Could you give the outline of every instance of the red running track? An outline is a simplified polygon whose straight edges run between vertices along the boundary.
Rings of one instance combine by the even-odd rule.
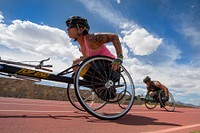
[[[69,102],[63,101],[41,100],[30,99],[10,98],[0,97],[0,133],[152,133],[189,133],[193,131],[200,131],[200,109],[188,108],[176,108],[175,112],[166,112],[165,110],[158,107],[156,109],[150,110],[147,109],[143,106],[134,105],[127,115],[117,120],[107,121],[109,120],[100,120],[90,115],[86,112],[77,111]]]

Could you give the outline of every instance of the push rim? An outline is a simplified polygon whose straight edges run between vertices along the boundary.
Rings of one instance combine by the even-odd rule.
[[[90,58],[82,63],[79,68],[75,76],[74,84],[75,86],[75,91],[77,95],[77,97],[80,103],[87,112],[100,119],[116,119],[121,117],[125,115],[131,108],[133,104],[135,94],[135,90],[133,82],[131,76],[123,66],[121,66],[120,75],[119,81],[109,78],[112,76],[112,78],[114,77],[110,71],[111,69],[104,71],[104,68],[108,68],[107,62],[110,66],[111,68],[111,64],[113,59],[107,57],[101,56],[99,56],[97,57]],[[91,84],[86,85],[82,86],[79,82],[84,79],[80,76],[82,70],[89,64],[98,64],[96,69],[94,65],[93,68],[96,73],[98,71],[102,73],[98,74],[102,77],[98,79],[100,83],[96,84],[94,83],[96,82],[90,82]],[[110,92],[112,92],[114,87],[117,95],[112,98],[104,99],[105,98],[99,96],[97,89],[101,87],[104,88],[106,87],[106,83],[110,82],[108,81],[110,80],[114,81],[113,85],[112,85],[105,90],[112,88]],[[84,101],[84,97],[81,92],[86,90],[90,90],[95,92],[95,99],[92,107],[90,104],[86,101]],[[122,100],[128,90],[130,94],[131,94],[128,102],[126,108],[121,108],[118,104],[119,101]],[[99,107],[99,104],[101,108],[98,108],[98,110],[95,110],[96,107]],[[91,73],[91,77],[94,77],[94,73]],[[107,103],[102,105],[102,103],[105,103],[105,102]]]

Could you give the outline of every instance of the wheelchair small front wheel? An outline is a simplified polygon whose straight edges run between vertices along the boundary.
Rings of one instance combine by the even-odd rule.
[[[123,97],[118,101],[118,105],[123,109],[126,109],[128,105],[128,103],[130,99],[132,96],[130,92],[128,91],[124,92],[126,93],[122,92],[121,91],[121,95],[118,95]]]
[[[67,86],[67,97],[70,103],[77,109],[81,111],[85,111],[85,110],[81,105],[78,100],[76,96],[74,86],[73,85],[69,83]]]
[[[147,93],[145,97],[145,105],[147,109],[154,109],[158,104],[158,99],[155,99]]]

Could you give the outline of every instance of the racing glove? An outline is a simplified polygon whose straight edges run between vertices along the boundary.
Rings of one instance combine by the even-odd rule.
[[[167,96],[161,98],[163,102],[167,102],[169,99],[169,97],[165,97]]]

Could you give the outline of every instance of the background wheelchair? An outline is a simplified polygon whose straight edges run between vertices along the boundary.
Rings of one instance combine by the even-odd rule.
[[[153,96],[153,97],[149,95],[149,93],[146,94],[145,99],[145,104],[146,108],[150,109],[154,109],[159,103],[161,107],[162,107],[167,111],[171,112],[175,110],[175,101],[173,96],[169,91],[169,98],[166,102],[163,98],[165,95],[165,94],[163,90],[159,90],[158,93],[158,95],[157,96]]]

